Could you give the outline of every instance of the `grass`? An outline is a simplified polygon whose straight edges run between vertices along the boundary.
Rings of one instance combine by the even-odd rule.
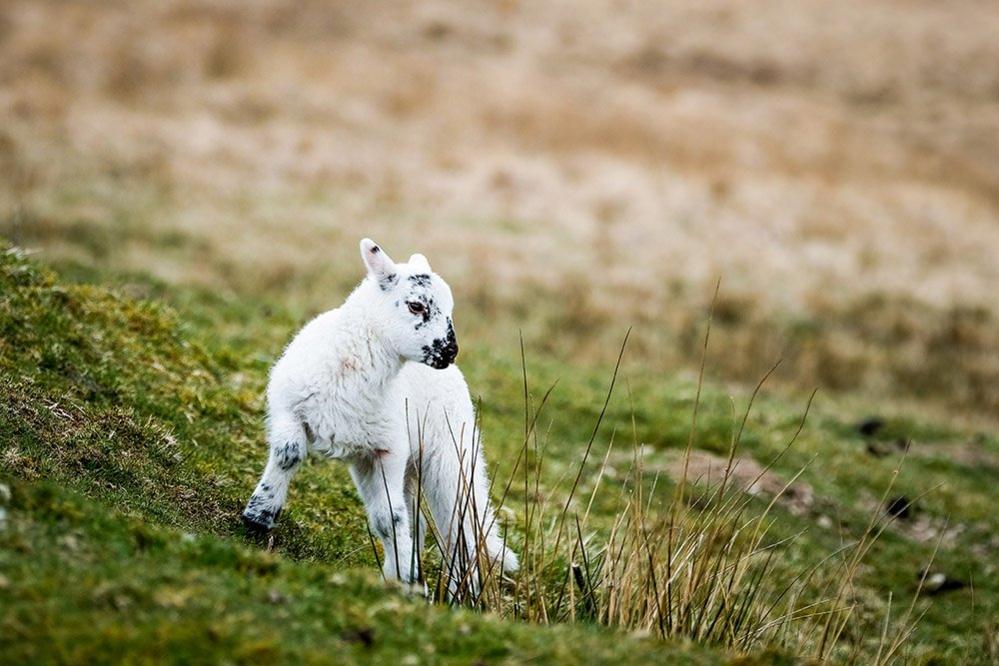
[[[23,595],[16,656],[45,661],[151,654],[160,646],[225,658],[272,632],[269,611],[243,569],[185,560],[173,541],[259,556],[234,519],[264,462],[261,399],[268,366],[305,319],[339,301],[357,278],[356,239],[363,234],[430,257],[455,288],[463,370],[481,401],[481,430],[497,487],[512,479],[504,519],[531,569],[484,600],[504,620],[473,625],[484,641],[522,641],[496,660],[672,657],[773,660],[802,655],[808,620],[781,626],[783,651],[735,655],[729,638],[691,628],[683,603],[721,597],[662,590],[663,572],[636,562],[669,563],[678,520],[694,535],[713,528],[720,536],[691,560],[708,563],[727,547],[739,581],[790,580],[864,537],[872,516],[913,504],[867,548],[838,604],[852,610],[832,654],[875,661],[904,630],[912,598],[924,582],[897,661],[992,663],[998,660],[996,475],[999,470],[999,309],[994,258],[999,251],[999,106],[995,105],[998,13],[966,5],[799,2],[790,14],[783,3],[577,3],[571,17],[551,2],[334,7],[323,2],[261,2],[248,9],[197,0],[176,3],[9,0],[0,9],[0,173],[0,236],[40,251],[60,277],[15,253],[3,255],[0,301],[0,472],[12,495],[6,516],[34,551],[2,550],[0,618],[12,589]],[[346,576],[330,602],[354,616],[395,597],[379,585],[360,505],[342,466],[309,462],[297,478],[273,547],[277,576]],[[329,624],[294,595],[275,606],[317,629],[278,657],[302,661],[313,648],[349,659],[396,657],[419,640],[394,644],[385,624]],[[182,611],[156,602],[157,579],[145,569],[216,577],[185,604],[213,604],[233,634],[204,637],[205,615],[180,627]],[[120,519],[159,532],[169,547],[129,552],[112,524]],[[127,607],[65,592],[87,574],[107,586],[130,589]],[[761,541],[728,538],[733,520],[710,518],[720,507],[742,507],[744,520],[763,520]],[[710,640],[710,649],[675,640],[626,642],[597,624]],[[415,606],[458,644],[464,613]],[[633,327],[616,388],[592,442],[624,328]],[[703,386],[696,374],[717,275],[726,281],[717,299]],[[625,573],[636,591],[628,617],[606,583]],[[58,541],[68,534],[93,550],[80,572]],[[752,387],[778,357],[783,359],[740,429]],[[35,496],[80,506],[81,522],[69,524]],[[818,575],[801,591],[800,600],[841,596]],[[470,661],[470,652],[439,646],[415,660]],[[821,387],[795,445],[782,454],[816,385]],[[557,380],[527,444],[523,423]],[[98,617],[113,638],[101,645],[85,636]],[[605,558],[610,544],[639,544],[624,559]],[[856,426],[874,416],[884,425],[867,437]],[[791,495],[768,507],[775,492],[792,480]],[[131,633],[119,619],[128,613],[144,618]],[[676,476],[689,465],[692,477],[681,493]],[[518,333],[527,353],[526,401]],[[570,644],[556,655],[549,636]],[[53,612],[32,621],[32,607]]]
[[[695,646],[672,644],[667,647],[647,639],[631,638],[617,642],[605,632],[569,627],[540,629],[477,613],[428,609],[423,602],[379,581],[372,571],[345,573],[328,564],[298,562],[210,534],[199,534],[153,525],[143,513],[113,510],[48,482],[16,482],[5,486],[7,517],[0,538],[0,600],[0,653],[8,663],[146,662],[167,659],[173,663],[258,663],[261,659],[313,663],[382,663],[386,658],[424,664],[538,660],[571,663],[641,663],[667,651],[678,663],[701,664],[725,663],[723,655]]]
[[[174,315],[158,305],[133,301],[95,287],[61,284],[10,249],[3,253],[0,366],[4,371],[0,432],[8,497],[2,535],[3,655],[16,661],[143,660],[167,651],[178,662],[199,655],[240,662],[270,656],[316,661],[336,655],[367,661],[416,649],[418,659],[545,658],[579,661],[591,654],[607,660],[640,659],[662,648],[637,641],[626,649],[587,631],[542,633],[477,615],[439,611],[428,614],[423,604],[385,590],[369,571],[329,580],[333,572],[370,560],[362,509],[342,470],[327,466],[318,477],[312,468],[296,486],[296,496],[303,500],[277,535],[282,556],[265,554],[244,544],[237,521],[246,488],[260,464],[260,446],[253,446],[261,416],[255,392],[231,385],[233,367],[182,336]],[[709,664],[720,656],[679,645],[675,654]],[[309,524],[325,524],[329,532],[316,539],[308,537]],[[435,648],[432,636],[445,638]]]
[[[10,248],[3,253],[0,297],[0,455],[10,496],[5,509],[0,590],[5,654],[21,660],[62,661],[160,654],[165,650],[250,659],[254,652],[307,660],[322,651],[360,661],[419,649],[417,660],[462,658],[639,661],[657,654],[710,662],[734,659],[738,648],[764,663],[801,651],[796,632],[787,631],[780,648],[713,639],[704,630],[660,632],[661,613],[643,612],[631,622],[612,617],[613,595],[599,580],[628,580],[612,572],[629,561],[603,558],[604,545],[638,537],[633,527],[646,519],[652,536],[661,536],[677,487],[668,472],[687,447],[724,456],[730,449],[747,393],[729,393],[708,380],[701,391],[696,438],[688,440],[698,385],[695,377],[660,377],[626,358],[588,459],[580,463],[600,414],[612,367],[576,367],[527,351],[528,405],[536,409],[546,388],[559,379],[540,417],[520,473],[540,469],[527,486],[512,482],[506,505],[514,510],[512,540],[534,570],[552,584],[542,596],[554,609],[560,589],[573,598],[551,617],[560,626],[538,627],[514,620],[510,608],[538,610],[523,588],[497,588],[497,610],[509,617],[426,607],[378,584],[360,504],[341,466],[309,463],[296,480],[271,553],[264,553],[243,538],[236,518],[263,462],[260,397],[268,366],[304,315],[263,300],[169,286],[144,276],[94,272],[84,266],[64,266],[72,280],[56,277]],[[890,637],[898,634],[926,564],[967,585],[960,590],[923,594],[912,615],[921,619],[899,653],[908,661],[959,660],[986,664],[995,650],[997,584],[992,537],[997,531],[992,480],[999,443],[991,433],[975,434],[901,413],[890,415],[876,438],[888,448],[901,436],[913,442],[892,492],[915,499],[914,516],[891,524],[858,563],[840,602],[853,610],[835,646],[839,658],[876,651],[891,598]],[[725,538],[732,520],[715,520],[719,543],[736,553],[743,579],[787,580],[862,537],[900,463],[901,453],[873,456],[853,425],[870,411],[852,411],[820,395],[796,443],[768,470],[782,480],[808,485],[813,498],[804,508],[786,504],[737,492],[718,495],[720,503],[765,518],[765,539]],[[486,348],[465,343],[461,365],[483,402],[481,430],[496,479],[510,479],[524,440],[524,379],[517,347]],[[800,426],[805,399],[760,394],[739,438],[738,456],[767,462],[777,457]],[[692,483],[684,492],[685,520],[711,522],[711,487]],[[596,624],[629,626],[650,637],[621,641]],[[632,562],[633,590],[648,590],[652,579]],[[292,624],[293,643],[279,640],[281,617]],[[835,598],[817,581],[802,593]],[[716,647],[692,646],[683,636],[696,636]],[[760,548],[775,555],[760,570]],[[578,484],[570,502],[566,492],[578,474]],[[559,531],[561,555],[550,547]],[[432,627],[448,640],[431,640]]]
[[[924,567],[917,588],[900,620],[891,616],[891,596],[883,617],[867,640],[840,641],[846,630],[865,634],[853,611],[860,605],[853,598],[859,568],[881,534],[890,526],[896,515],[886,509],[899,469],[894,473],[861,533],[811,567],[782,561],[782,552],[801,535],[773,540],[771,511],[780,500],[803,501],[794,483],[804,470],[776,487],[770,471],[801,435],[812,399],[787,445],[764,467],[753,467],[740,477],[737,470],[747,462],[736,458],[753,404],[774,366],[757,386],[736,429],[734,422],[726,456],[712,476],[691,466],[703,384],[703,358],[680,472],[672,472],[673,497],[663,505],[659,471],[648,485],[644,473],[644,452],[635,438],[631,468],[618,495],[599,490],[611,456],[611,441],[587,502],[570,510],[613,395],[627,341],[625,337],[604,402],[576,469],[560,478],[554,490],[542,494],[543,463],[550,441],[538,442],[537,421],[555,386],[546,390],[533,416],[523,344],[521,340],[525,411],[523,444],[499,500],[501,509],[523,467],[521,565],[511,594],[478,535],[478,552],[441,553],[443,562],[478,560],[477,577],[459,580],[457,595],[443,596],[443,569],[437,584],[435,599],[453,604],[465,604],[540,623],[591,622],[655,634],[664,639],[681,637],[742,652],[781,649],[799,657],[857,663],[891,663],[902,653],[919,620],[912,616],[933,560]],[[610,529],[591,531],[590,514],[599,497],[597,513],[611,520]],[[754,496],[769,485],[770,502],[759,505]],[[710,323],[702,347],[707,352]],[[605,504],[609,493],[617,503]]]

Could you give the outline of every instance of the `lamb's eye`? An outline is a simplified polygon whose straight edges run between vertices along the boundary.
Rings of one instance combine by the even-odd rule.
[[[408,302],[407,305],[410,312],[415,315],[421,315],[427,310],[423,303],[419,302]]]

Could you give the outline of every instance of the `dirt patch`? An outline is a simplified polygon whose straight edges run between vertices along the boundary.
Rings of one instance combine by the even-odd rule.
[[[747,457],[735,457],[730,467],[728,459],[703,451],[692,451],[686,462],[682,453],[673,456],[664,466],[664,470],[675,480],[679,480],[686,470],[686,477],[691,483],[715,486],[723,482],[726,478],[731,487],[753,495],[761,495],[771,497],[778,496],[778,503],[786,507],[796,515],[805,515],[815,502],[814,493],[808,484],[801,482],[789,483],[770,470],[767,470],[754,459]]]
[[[959,444],[954,444],[947,442],[937,442],[915,443],[910,447],[908,455],[921,458],[942,458],[952,462],[972,468],[983,468],[999,472],[999,453],[988,448],[983,437],[973,437]]]

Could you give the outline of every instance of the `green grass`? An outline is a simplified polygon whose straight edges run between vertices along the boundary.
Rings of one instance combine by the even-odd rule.
[[[143,513],[114,510],[49,482],[14,482],[10,491],[7,523],[0,537],[0,600],[0,651],[6,663],[160,662],[165,656],[175,663],[259,663],[264,660],[322,663],[382,663],[386,660],[451,663],[540,660],[573,663],[641,663],[668,653],[677,663],[704,664],[725,663],[723,655],[690,645],[666,645],[640,638],[613,639],[609,632],[577,627],[543,628],[466,611],[427,608],[424,602],[380,581],[373,571],[344,573],[331,564],[299,562],[208,533],[194,533],[153,525]]]
[[[734,657],[719,650],[619,636],[588,624],[551,628],[433,607],[385,588],[377,579],[361,506],[341,465],[309,462],[296,480],[270,555],[244,538],[237,520],[264,461],[261,398],[269,366],[293,331],[310,315],[261,298],[169,286],[140,275],[122,275],[65,264],[62,279],[8,249],[0,260],[0,461],[11,496],[0,540],[0,651],[12,661],[148,660],[161,655],[236,661],[262,658],[373,660],[413,655],[418,661],[543,659],[576,662],[688,658],[709,663]],[[994,535],[999,532],[994,482],[999,445],[994,433],[974,433],[906,413],[891,413],[880,436],[888,446],[899,437],[913,439],[894,493],[917,499],[917,517],[885,532],[863,563],[856,592],[857,630],[846,634],[844,652],[875,637],[890,593],[896,617],[908,605],[936,545],[912,524],[951,528],[937,554],[933,568],[974,585],[918,600],[921,619],[904,655],[917,663],[938,660],[986,663],[995,656],[999,588]],[[817,499],[803,516],[777,507],[773,538],[804,532],[803,536],[780,551],[779,571],[798,571],[863,532],[866,520],[899,465],[901,453],[872,457],[853,425],[879,406],[862,413],[821,395],[798,442],[774,467],[784,479],[800,471]],[[626,467],[635,441],[646,445],[645,467],[656,471],[687,440],[696,384],[688,375],[656,376],[638,363],[627,363],[579,491],[587,498],[610,437],[616,442],[611,464]],[[527,350],[533,400],[557,379],[559,384],[538,426],[547,446],[544,489],[559,492],[558,479],[577,465],[602,403],[611,367],[581,364]],[[518,342],[497,349],[463,339],[462,367],[482,404],[485,447],[496,477],[506,480],[523,439],[523,393]],[[797,427],[808,396],[765,395],[749,418],[741,452],[765,463],[777,454]],[[749,393],[709,384],[702,402],[696,447],[723,453]],[[592,524],[596,530],[611,523],[615,503],[599,501]],[[514,484],[508,503],[523,521],[524,489]],[[766,663],[783,658],[767,653],[752,657]],[[671,496],[668,482],[659,485],[662,501]]]

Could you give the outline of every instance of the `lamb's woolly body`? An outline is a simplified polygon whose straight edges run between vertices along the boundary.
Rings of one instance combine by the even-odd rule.
[[[405,346],[410,357],[422,349],[424,362],[439,362],[427,358],[454,341],[450,320],[450,290],[418,254],[406,265],[389,262],[382,275],[373,270],[341,307],[317,316],[296,335],[272,370],[267,393],[270,455],[267,467],[243,515],[249,524],[265,529],[271,528],[285,501],[291,476],[308,453],[346,461],[367,509],[372,530],[384,543],[386,575],[409,581],[420,579],[412,546],[422,547],[423,526],[413,512],[416,474],[423,479],[423,492],[438,530],[452,554],[459,544],[466,553],[476,553],[475,534],[483,540],[490,557],[501,560],[502,568],[516,570],[516,556],[502,545],[489,505],[487,474],[475,432],[475,413],[463,375],[454,364],[441,370],[405,358],[398,349]],[[398,315],[401,300],[416,293],[436,315],[410,321]],[[372,244],[361,251],[376,254],[380,251]],[[446,317],[446,333],[437,320]]]
[[[457,426],[474,423],[474,412],[463,375],[455,365],[439,371],[415,362],[405,362],[387,350],[378,336],[377,329],[354,300],[359,296],[356,291],[343,307],[319,315],[302,329],[273,368],[268,388],[268,401],[271,436],[279,439],[285,434],[276,430],[288,416],[311,438],[310,451],[330,458],[345,459],[357,455],[374,455],[381,451],[395,451],[403,443],[408,447],[418,444],[408,440],[405,417],[408,405],[415,439],[416,414],[425,414],[428,428],[438,429],[446,412]],[[332,339],[344,342],[330,345]]]

